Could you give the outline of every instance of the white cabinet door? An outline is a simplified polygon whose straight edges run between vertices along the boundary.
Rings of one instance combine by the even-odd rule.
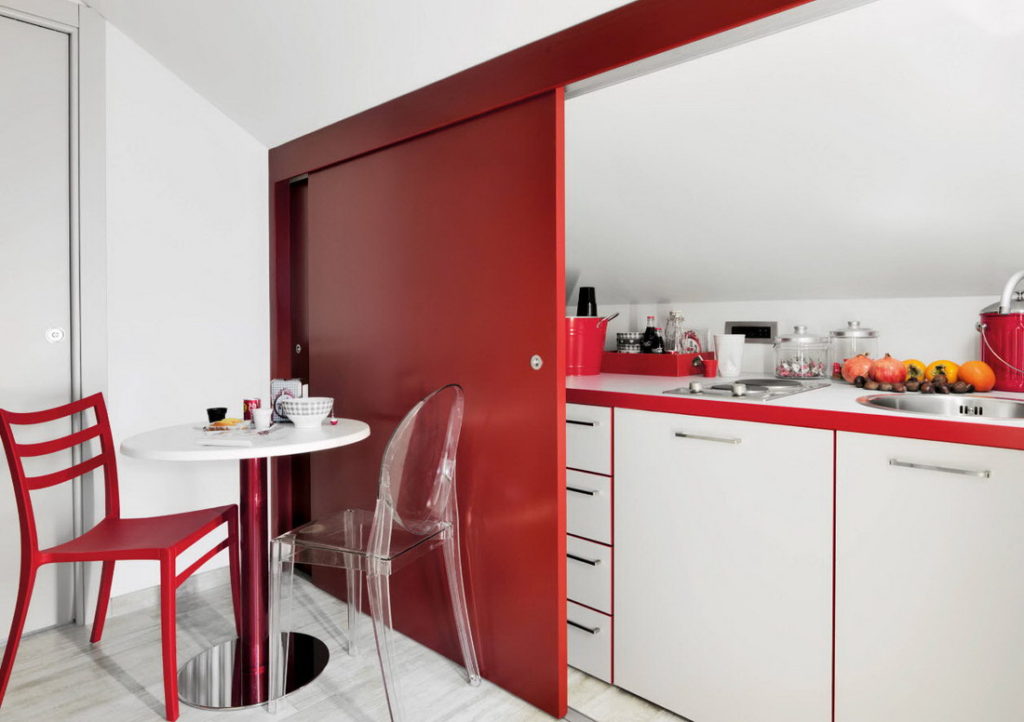
[[[608,614],[612,613],[613,552],[611,547],[570,536],[567,540],[567,595],[570,600]]]
[[[566,473],[566,483],[567,533],[606,544],[612,545],[612,481],[610,477],[594,474],[575,471],[570,469]]]
[[[566,404],[566,464],[569,468],[607,475],[611,475],[612,412],[610,408],[575,404]]]
[[[836,681],[836,722],[951,722],[1024,719],[1024,452],[839,432],[837,440]]]
[[[567,648],[569,665],[608,683],[612,683],[611,647],[613,620],[610,616],[569,601],[567,605]]]
[[[831,716],[833,433],[828,431],[639,411],[616,409],[615,438],[615,626],[614,663],[616,684],[697,722],[826,722]]]

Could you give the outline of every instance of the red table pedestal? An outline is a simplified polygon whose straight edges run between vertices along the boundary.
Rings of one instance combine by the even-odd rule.
[[[179,698],[190,706],[209,709],[237,709],[266,703],[269,698],[268,582],[268,511],[266,459],[242,459],[240,465],[241,635],[204,651],[187,662],[179,671]],[[289,636],[288,669],[286,673],[285,694],[295,691],[314,679],[323,671],[329,658],[328,649],[322,641],[312,636],[298,633],[285,633]]]

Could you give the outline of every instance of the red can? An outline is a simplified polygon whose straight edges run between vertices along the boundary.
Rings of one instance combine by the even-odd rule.
[[[606,319],[595,317],[565,317],[566,375],[595,375],[600,373],[607,328]]]
[[[261,400],[257,397],[252,399],[243,399],[243,420],[252,420],[251,410],[261,408]]]
[[[994,369],[996,378],[995,389],[1001,391],[1024,392],[1024,291],[1017,291],[1017,286],[1024,282],[1024,271],[1019,271],[1012,276],[1004,287],[999,301],[983,309],[977,328],[981,336],[981,359]]]

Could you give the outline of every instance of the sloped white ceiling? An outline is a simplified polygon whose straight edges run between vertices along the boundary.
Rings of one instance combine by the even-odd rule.
[[[1024,268],[1024,5],[1017,0],[880,0],[835,16],[570,100],[567,104],[567,261],[569,285],[596,285],[601,303],[775,299],[994,295],[1012,272]]]
[[[261,142],[272,147],[619,6],[627,0],[358,0],[84,0]]]

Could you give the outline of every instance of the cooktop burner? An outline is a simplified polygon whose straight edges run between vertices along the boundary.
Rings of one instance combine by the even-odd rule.
[[[718,383],[707,387],[701,381],[691,381],[688,386],[668,390],[663,393],[691,396],[700,395],[736,400],[767,401],[828,386],[830,382],[822,380],[809,380],[803,381],[792,379],[750,378]]]
[[[804,387],[806,383],[792,379],[754,378],[748,379],[738,379],[734,382],[715,384],[710,387],[719,390],[732,390],[732,383],[738,383],[743,384],[750,389],[784,390],[799,389]]]

